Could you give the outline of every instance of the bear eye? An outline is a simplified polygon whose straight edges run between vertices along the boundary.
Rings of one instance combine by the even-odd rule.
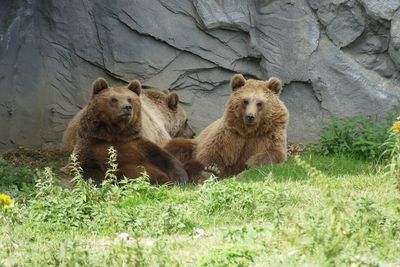
[[[114,97],[112,98],[111,99],[112,104],[113,103],[117,103],[119,101]]]
[[[246,98],[244,101],[243,99],[243,105],[246,106],[250,103],[249,102]]]
[[[264,105],[263,104],[262,102],[258,102],[257,105],[258,108],[260,108]]]
[[[126,100],[130,103],[133,101],[131,100],[133,99],[129,98]]]

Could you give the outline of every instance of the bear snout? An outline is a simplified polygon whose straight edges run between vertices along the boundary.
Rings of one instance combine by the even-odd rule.
[[[131,105],[127,105],[123,107],[123,109],[128,111],[132,111],[132,106]]]
[[[251,113],[246,115],[247,122],[252,123],[256,122],[255,121],[255,116]]]
[[[121,112],[123,116],[131,115],[132,113],[132,106],[130,105],[126,105],[122,108],[122,112]]]

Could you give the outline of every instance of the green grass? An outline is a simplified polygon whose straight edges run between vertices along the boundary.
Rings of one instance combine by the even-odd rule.
[[[281,165],[249,170],[238,177],[221,181],[209,180],[200,185],[179,187],[156,187],[149,185],[145,179],[127,181],[118,187],[108,182],[101,190],[79,180],[73,190],[55,186],[51,172],[39,173],[36,190],[12,195],[17,200],[13,209],[0,217],[0,266],[163,266],[335,266],[339,265],[368,266],[394,266],[400,264],[400,195],[393,180],[382,177],[371,163],[342,156],[324,156],[314,153],[304,153],[300,158],[319,171],[317,175],[309,175],[311,167],[301,167],[292,159]],[[121,233],[127,233],[129,238],[120,239]]]
[[[333,177],[340,177],[346,175],[370,175],[375,172],[376,168],[373,163],[342,155],[327,156],[317,153],[307,152],[302,155],[302,159],[311,162],[314,167],[323,172],[326,176]],[[245,173],[244,177],[250,181],[263,180],[269,173],[273,174],[274,181],[285,181],[289,180],[293,181],[306,179],[308,178],[305,170],[300,166],[296,165],[295,160],[292,158],[284,163],[286,164],[267,166],[250,170]]]

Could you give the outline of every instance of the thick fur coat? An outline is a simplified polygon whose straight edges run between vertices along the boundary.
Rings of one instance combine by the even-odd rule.
[[[287,109],[279,97],[282,88],[281,81],[275,77],[266,81],[258,80],[247,80],[240,74],[235,74],[231,80],[231,95],[227,102],[225,111],[222,117],[211,124],[201,132],[199,136],[193,140],[183,139],[170,140],[165,149],[184,162],[196,159],[207,168],[215,169],[219,176],[223,177],[237,174],[249,167],[263,165],[280,163],[286,160],[287,156],[286,129],[288,124],[289,114]]]
[[[107,169],[108,150],[111,145],[117,152],[118,171],[117,175],[120,179],[124,176],[131,178],[136,178],[145,170],[147,171],[153,184],[174,183],[184,183],[189,179],[182,163],[167,152],[152,142],[142,136],[142,106],[140,97],[141,89],[140,82],[136,80],[132,81],[128,86],[123,86],[111,88],[103,78],[98,78],[93,84],[93,92],[92,97],[87,106],[82,112],[79,122],[78,132],[79,136],[77,145],[78,149],[78,160],[81,164],[85,178],[92,178],[96,184],[100,184],[103,180]]]

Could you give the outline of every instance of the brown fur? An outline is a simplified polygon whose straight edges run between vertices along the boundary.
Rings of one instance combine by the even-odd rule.
[[[179,96],[175,93],[171,93],[167,90],[159,90],[152,89],[142,92],[140,95],[142,106],[142,135],[146,138],[160,146],[164,146],[171,138],[178,137],[191,138],[194,136],[194,132],[188,123],[186,112],[179,103]],[[86,106],[73,117],[69,123],[63,137],[63,150],[69,153],[73,151],[75,146],[78,142],[79,137],[78,133],[79,129],[79,121],[86,108]],[[108,86],[105,81],[103,82],[97,87]]]
[[[96,184],[100,184],[103,180],[107,168],[108,152],[108,148],[112,146],[117,150],[118,174],[119,179],[124,176],[131,178],[137,178],[145,169],[150,177],[150,181],[155,184],[170,183],[185,183],[188,179],[187,174],[182,164],[170,154],[153,143],[142,137],[141,132],[142,122],[141,118],[142,114],[141,100],[139,96],[141,89],[140,83],[136,80],[131,82],[128,86],[124,86],[112,88],[104,86],[104,79],[100,78],[93,83],[93,95],[88,105],[82,112],[79,122],[78,159],[83,169],[85,178],[92,178]]]
[[[267,164],[279,163],[286,160],[286,131],[289,115],[285,105],[279,99],[281,88],[281,81],[275,77],[267,81],[253,80],[246,80],[241,74],[237,74],[232,77],[231,84],[232,93],[227,103],[223,117],[214,122],[201,132],[199,136],[193,140],[171,140],[165,149],[184,162],[191,159],[196,159],[206,167],[214,165],[218,168],[222,177],[237,174],[248,167]]]
[[[192,160],[187,161],[184,163],[184,167],[188,175],[190,182],[195,183],[197,183],[203,180],[204,176],[203,174],[204,166],[202,163],[197,160],[192,159]]]
[[[143,126],[143,134],[145,137],[161,146],[163,146],[172,138],[178,137],[193,138],[194,132],[188,123],[187,114],[179,103],[179,96],[175,93],[168,93],[157,90],[151,89],[145,91],[145,93],[141,96],[143,112]]]

